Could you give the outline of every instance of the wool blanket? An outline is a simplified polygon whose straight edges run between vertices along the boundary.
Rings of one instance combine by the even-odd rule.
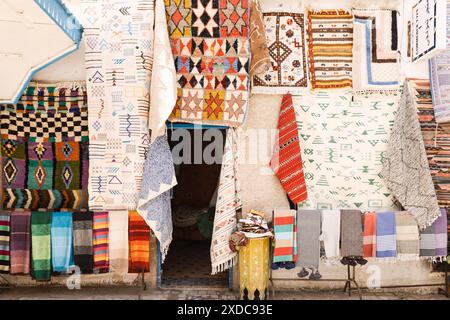
[[[397,254],[400,259],[415,259],[419,257],[419,251],[420,247],[419,238],[419,231],[417,223],[414,218],[410,213],[406,212],[397,212],[396,215],[396,232],[397,250]]]
[[[249,72],[251,76],[261,74],[267,71],[271,68],[271,61],[269,53],[268,45],[266,41],[266,32],[264,22],[262,18],[263,16],[260,3],[258,0],[250,0],[250,48],[252,55],[250,63],[250,68]]]
[[[315,89],[352,88],[352,61],[353,31],[352,14],[344,10],[308,10],[308,44],[309,66],[311,88]]]
[[[363,237],[363,257],[376,257],[376,218],[377,216],[375,212],[366,212],[364,214]]]
[[[296,250],[294,240],[296,236],[294,232],[294,225],[296,222],[296,214],[297,214],[295,210],[281,209],[276,209],[273,213],[273,222],[275,237],[275,246],[273,252],[273,262],[290,262],[294,261],[295,253]]]
[[[13,211],[11,214],[10,247],[11,252],[10,253],[11,263],[10,274],[30,274],[31,239],[31,212],[27,211]]]
[[[93,212],[73,212],[73,241],[74,257],[75,265],[80,268],[81,273],[86,274],[93,273]]]
[[[292,100],[292,95],[289,93],[284,96],[281,105],[278,123],[278,140],[275,146],[272,158],[270,162],[270,166],[280,181],[282,185],[292,202],[296,204],[306,200],[308,196],[302,164],[302,160],[300,142],[295,112]]]
[[[130,1],[125,4],[123,0],[106,0],[98,1],[82,0],[80,9],[83,13],[86,71],[89,114],[89,135],[92,142],[89,147],[89,209],[96,211],[119,210],[136,210],[143,174],[143,169],[150,139],[148,126],[149,118],[151,72],[154,57],[159,61],[163,57],[153,56],[155,11],[155,0]],[[160,31],[159,36],[165,35]],[[161,71],[157,75],[162,76]],[[166,98],[169,102],[169,94]]]
[[[226,270],[235,265],[237,256],[235,252],[231,251],[228,242],[231,235],[237,228],[237,212],[242,209],[242,204],[240,196],[240,186],[238,170],[238,153],[237,142],[238,136],[235,129],[231,128],[227,130],[226,139],[222,161],[216,207],[210,251],[212,267],[212,275]]]
[[[320,252],[320,240],[319,240],[321,228],[321,214],[320,210],[298,210],[297,220],[298,230],[297,234],[298,256],[296,267],[319,268]]]
[[[421,229],[432,224],[440,214],[436,194],[430,172],[416,109],[412,95],[410,91],[408,83],[405,83],[404,89],[399,108],[392,130],[381,173],[393,194],[403,207],[415,217]]]
[[[93,251],[94,269],[94,273],[105,273],[109,271],[109,216],[108,212],[93,212]]]
[[[0,106],[0,127],[2,151],[2,200],[3,208],[13,209],[18,208],[31,210],[46,209],[57,210],[62,208],[67,209],[86,209],[89,165],[88,154],[89,143],[87,102],[85,84],[67,84],[63,83],[51,84],[30,83],[18,103],[14,105]]]
[[[10,225],[11,213],[6,211],[0,211],[0,273],[9,273],[10,269]]]
[[[398,60],[398,51],[397,11],[386,9],[353,9],[353,25],[354,31],[353,38],[353,71],[352,75],[354,93],[363,95],[376,94],[386,94],[397,93],[399,89],[400,70]]]
[[[435,253],[437,257],[443,257],[447,256],[447,239],[448,241],[447,234],[447,214],[446,209],[441,209],[441,214],[435,222],[434,222],[433,226],[433,230],[435,235],[436,243],[436,251]]]
[[[358,210],[341,210],[341,254],[343,257],[354,256],[363,256],[363,238],[362,221],[361,212]]]
[[[140,193],[137,211],[150,227],[160,244],[161,257],[163,263],[172,239],[172,215],[170,197],[170,191],[177,183],[172,156],[166,135],[158,138],[150,144],[144,170],[142,188]]]
[[[129,247],[128,236],[128,211],[109,211],[109,233],[108,237],[109,243],[109,254],[110,272],[118,274],[124,274],[128,272]]]
[[[72,212],[53,212],[51,224],[51,249],[52,267],[54,272],[67,273],[73,267],[74,263],[73,240],[73,231]]]
[[[32,250],[31,272],[32,278],[38,281],[49,281],[51,278],[51,269],[52,265],[51,258],[51,228],[52,212],[32,212],[31,217],[31,246]]]
[[[325,258],[330,259],[335,258],[340,256],[340,230],[341,214],[340,210],[322,210],[322,217],[321,238],[324,244],[325,254]]]
[[[150,234],[151,230],[139,213],[135,211],[129,211],[129,273],[138,273],[149,272],[150,264]]]
[[[376,232],[377,236],[376,243],[376,256],[382,258],[393,257],[397,257],[396,228],[396,216],[394,212],[378,212],[376,222]]]

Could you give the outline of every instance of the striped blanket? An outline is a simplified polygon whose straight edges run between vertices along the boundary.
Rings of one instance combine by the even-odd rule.
[[[275,238],[275,247],[273,253],[273,262],[293,262],[296,255],[295,241],[294,240],[296,236],[294,230],[294,226],[296,222],[296,211],[287,209],[278,209],[274,211],[274,215],[273,219]]]
[[[93,219],[93,212],[77,212],[73,214],[73,239],[74,255],[75,265],[79,267],[81,272],[85,274],[93,273],[93,233],[92,229]]]
[[[9,273],[10,267],[10,213],[6,211],[0,211],[0,273]]]
[[[93,235],[94,273],[104,273],[109,271],[109,251],[108,245],[109,241],[108,237],[109,229],[109,217],[108,212],[94,212],[93,217]]]
[[[70,268],[74,265],[73,244],[73,231],[72,212],[53,212],[51,224],[51,238],[52,260],[52,266],[54,272],[68,273]]]
[[[32,258],[32,264],[31,273],[34,280],[41,281],[49,281],[51,278],[51,228],[52,212],[32,212],[31,218]]]
[[[353,30],[352,15],[348,12],[344,10],[308,10],[308,41],[309,61],[311,85],[313,89],[352,88],[352,62]]]
[[[129,211],[129,273],[134,273],[149,272],[150,250],[150,229],[143,218],[135,211]]]
[[[396,232],[396,218],[394,212],[378,212],[376,220],[376,236],[377,234],[376,243],[376,256],[382,258],[392,257],[396,257],[397,253]]]
[[[396,235],[397,245],[397,254],[400,259],[414,259],[419,257],[419,231],[417,223],[414,218],[410,213],[406,212],[398,212],[396,215],[396,229],[397,237]]]
[[[10,274],[29,274],[30,272],[31,228],[31,212],[27,211],[13,211],[11,214],[11,223],[10,248],[11,265]]]
[[[376,257],[376,212],[367,212],[364,214],[363,241],[363,257]]]

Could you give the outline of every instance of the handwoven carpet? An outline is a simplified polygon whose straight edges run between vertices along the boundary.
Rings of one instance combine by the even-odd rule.
[[[151,231],[149,227],[146,223],[144,219],[140,216],[138,212],[134,211],[129,211],[129,273],[138,273],[149,272],[150,264],[150,235]]]
[[[40,212],[34,211],[31,215],[31,251],[32,255],[31,262],[31,272],[32,278],[38,281],[49,281],[51,278],[51,271],[52,267],[51,258],[51,228],[52,212]]]
[[[94,212],[93,217],[93,235],[94,273],[104,273],[109,271],[109,216],[108,212]]]
[[[31,212],[27,211],[14,211],[11,213],[10,248],[11,252],[10,253],[11,263],[10,274],[30,274],[31,241]]]

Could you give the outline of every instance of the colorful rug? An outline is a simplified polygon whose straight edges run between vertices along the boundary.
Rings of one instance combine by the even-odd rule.
[[[309,67],[311,87],[315,89],[352,88],[352,57],[353,35],[353,18],[352,14],[344,10],[308,10],[308,43]]]
[[[414,218],[410,213],[406,212],[396,212],[396,227],[397,255],[399,259],[417,259],[419,256],[420,243],[419,234],[419,229],[417,223]]]
[[[31,212],[27,211],[13,211],[11,214],[10,253],[11,263],[10,274],[30,274],[31,239]]]
[[[53,212],[51,224],[51,239],[52,267],[54,272],[68,273],[70,268],[72,268],[74,264],[73,239],[73,231],[72,212]]]
[[[299,135],[295,112],[292,100],[292,95],[289,93],[284,96],[282,102],[278,122],[278,140],[275,146],[272,158],[270,162],[271,167],[286,192],[293,203],[297,204],[306,200],[308,196],[302,164],[302,159]]]
[[[243,123],[248,108],[249,86],[250,45],[249,36],[249,1],[229,0],[194,0],[190,1],[172,0],[165,0],[169,32],[177,74],[178,88],[178,99],[169,121],[237,126]]]
[[[294,257],[296,249],[294,240],[296,236],[294,230],[294,225],[296,221],[296,214],[297,214],[295,210],[280,209],[276,209],[273,213],[273,221],[275,237],[275,246],[273,250],[273,262],[290,262],[295,261]]]
[[[341,236],[340,234],[341,242],[341,256],[345,257],[352,256],[363,256],[363,238],[362,221],[361,212],[358,210],[341,210]]]
[[[2,199],[3,207],[8,209],[19,208],[32,210],[43,209],[87,209],[87,184],[89,164],[88,157],[88,149],[89,145],[86,91],[83,84],[74,84],[70,86],[62,83],[53,85],[30,83],[17,105],[10,105],[0,106],[0,122],[2,157]]]
[[[140,216],[138,212],[134,211],[129,211],[129,273],[136,273],[149,272],[150,266],[150,235],[151,231],[149,227],[146,223],[144,219]]]
[[[382,258],[395,257],[397,256],[396,220],[396,216],[394,212],[378,212],[376,219],[376,257]]]
[[[353,52],[353,88],[355,93],[360,95],[397,93],[399,89],[400,71],[400,65],[397,60],[398,56],[398,51],[397,11],[386,9],[353,9],[353,25],[354,29]]]
[[[122,0],[104,0],[98,1],[82,0],[81,5],[85,16],[83,21],[86,50],[85,54],[87,78],[87,89],[89,105],[89,134],[92,142],[89,148],[90,163],[89,178],[89,209],[95,211],[136,209],[142,178],[144,163],[150,139],[148,126],[150,97],[149,93],[152,67],[154,26],[154,0],[132,1],[125,5]]]
[[[31,261],[31,274],[33,279],[37,281],[50,281],[51,277],[52,262],[51,259],[51,228],[52,212],[32,212],[31,217],[31,254],[32,252]]]
[[[329,260],[340,256],[340,226],[341,214],[340,210],[322,210],[322,220],[321,235],[321,239],[324,243],[325,255],[326,259]]]
[[[11,213],[6,211],[0,211],[0,273],[9,273],[10,269],[10,225]]]
[[[320,257],[320,240],[319,240],[321,229],[321,212],[318,210],[299,210],[297,217],[297,236],[298,256],[296,264],[296,267],[307,268],[313,268],[317,269],[319,267]]]
[[[259,0],[250,0],[250,45],[252,56],[250,64],[250,75],[258,75],[263,73],[267,71],[271,68],[271,62],[269,52],[268,45],[266,41],[266,32],[264,23],[263,19],[263,15],[260,4]]]
[[[128,211],[109,211],[109,233],[108,237],[109,243],[109,254],[110,272],[117,274],[126,274],[128,271],[129,247],[128,236]]]
[[[93,249],[94,269],[94,273],[105,273],[109,271],[109,240],[108,236],[109,234],[109,216],[108,212],[94,212],[93,217]]]
[[[86,274],[93,273],[93,212],[74,212],[72,216],[73,218],[73,241],[74,259],[75,265],[80,268],[81,273]]]
[[[363,257],[376,257],[376,218],[377,216],[375,212],[368,212],[364,213],[363,236]]]

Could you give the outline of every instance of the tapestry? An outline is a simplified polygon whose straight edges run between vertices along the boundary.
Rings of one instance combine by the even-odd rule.
[[[395,257],[397,256],[396,229],[396,216],[394,212],[378,212],[376,219],[376,257],[382,258]]]
[[[129,247],[128,236],[128,211],[109,211],[109,232],[108,236],[109,244],[109,254],[110,272],[118,274],[126,274],[128,271]]]
[[[305,28],[304,13],[296,12],[264,12],[264,17],[265,31],[271,63],[271,68],[265,72],[254,76],[253,78],[252,93],[284,94],[288,92],[295,94],[298,89],[304,89],[307,85],[307,72],[305,42]]]
[[[93,217],[93,245],[94,273],[105,273],[109,271],[109,236],[109,216],[108,212],[94,212]]]
[[[278,137],[270,164],[271,167],[292,202],[296,204],[300,203],[307,199],[308,195],[305,182],[305,178],[302,166],[302,161],[300,141],[295,112],[292,100],[292,95],[289,93],[284,96],[281,105],[278,122]]]
[[[164,261],[172,239],[172,234],[173,226],[172,221],[171,198],[170,191],[177,183],[173,161],[172,154],[168,143],[167,136],[160,136],[154,142],[150,144],[148,155],[145,165],[143,176],[143,182],[141,191],[139,197],[138,207],[137,211],[150,227],[159,242],[162,262]]]
[[[182,122],[237,126],[243,123],[248,108],[249,84],[250,45],[249,36],[249,0],[193,0],[189,1],[175,0],[165,0],[169,32],[177,75],[178,98],[169,120],[175,122]]]
[[[397,254],[398,258],[404,260],[413,260],[419,257],[420,242],[419,235],[419,229],[416,222],[414,218],[410,213],[406,212],[396,212],[396,228]],[[446,236],[446,229],[445,234]]]
[[[76,84],[72,85],[61,83],[51,85],[30,83],[17,105],[6,105],[0,106],[0,121],[2,164],[2,200],[3,208],[13,209],[17,208],[33,210],[42,209],[86,209],[88,204],[87,184],[89,165],[88,149],[89,145],[86,91],[83,84]]]
[[[295,261],[294,257],[295,251],[294,247],[295,245],[294,240],[294,236],[296,237],[294,230],[294,223],[296,223],[296,214],[297,214],[295,210],[281,209],[276,209],[273,213],[273,221],[275,237],[275,246],[273,250],[273,262],[291,262]]]
[[[82,274],[88,274],[93,273],[93,212],[74,212],[72,216],[73,218],[73,241],[74,259],[75,265],[79,267]]]
[[[353,23],[354,30],[353,39],[353,89],[356,94],[364,95],[373,94],[395,94],[399,92],[400,66],[397,62],[398,53],[397,10],[381,9],[353,9],[354,18]]]
[[[236,129],[231,128],[227,130],[225,146],[222,161],[222,165],[220,175],[220,179],[214,219],[214,224],[210,250],[212,267],[212,274],[222,272],[234,266],[237,258],[236,253],[231,250],[228,244],[230,236],[237,229],[237,214],[242,208],[242,202],[240,196],[240,186],[238,170],[238,150],[237,146],[238,136]]]
[[[150,235],[151,231],[149,227],[146,223],[144,219],[140,216],[138,212],[134,211],[130,211],[129,214],[129,269],[128,273],[140,273],[149,272],[150,266]]]
[[[309,69],[311,85],[312,89],[352,88],[352,71],[353,19],[352,14],[344,10],[308,10],[308,45]]]
[[[363,235],[363,257],[376,257],[376,212],[364,212]]]
[[[31,212],[27,211],[13,211],[11,214],[10,239],[10,259],[11,261],[10,274],[30,274],[31,238]]]
[[[320,241],[319,239],[321,231],[321,212],[318,210],[298,210],[297,217],[297,235],[298,257],[296,264],[296,267],[317,269],[319,267],[320,255]]]
[[[0,273],[9,273],[10,269],[10,216],[10,212],[4,211],[0,211]]]
[[[308,195],[308,199],[299,205],[303,208],[320,209],[358,209],[363,211],[378,210],[398,210],[394,198],[383,180],[379,175],[387,146],[393,120],[398,107],[397,100],[384,97],[377,99],[360,98],[352,101],[352,94],[342,94],[322,92],[316,95],[304,94],[293,98],[296,112],[302,153],[303,167]]]
[[[341,230],[341,236],[341,256],[345,257],[356,256],[363,256],[363,232],[361,212],[358,210],[341,210],[341,224],[340,222]]]
[[[52,267],[51,258],[51,228],[52,212],[32,212],[31,217],[31,274],[33,279],[39,281],[49,281],[51,278],[51,271]]]
[[[53,212],[51,224],[51,246],[52,268],[53,272],[69,273],[74,264],[73,239],[73,231],[72,212]]]
[[[266,32],[263,19],[263,15],[260,4],[259,0],[250,0],[250,45],[252,56],[250,64],[250,75],[257,75],[268,71],[271,66],[271,63],[268,46],[266,40]]]
[[[89,209],[95,211],[136,209],[144,165],[150,139],[148,130],[150,95],[149,95],[153,55],[154,0],[141,0],[125,2],[121,0],[102,0],[96,1],[82,0],[85,45],[85,64],[87,75],[87,90],[89,105],[89,132],[91,143],[89,147],[90,164],[89,173]]]
[[[386,153],[381,174],[385,179],[390,190],[403,207],[415,217],[421,229],[432,224],[440,214],[436,194],[432,180],[428,163],[421,131],[413,96],[410,91],[408,83],[405,84],[399,108],[394,124]]]

